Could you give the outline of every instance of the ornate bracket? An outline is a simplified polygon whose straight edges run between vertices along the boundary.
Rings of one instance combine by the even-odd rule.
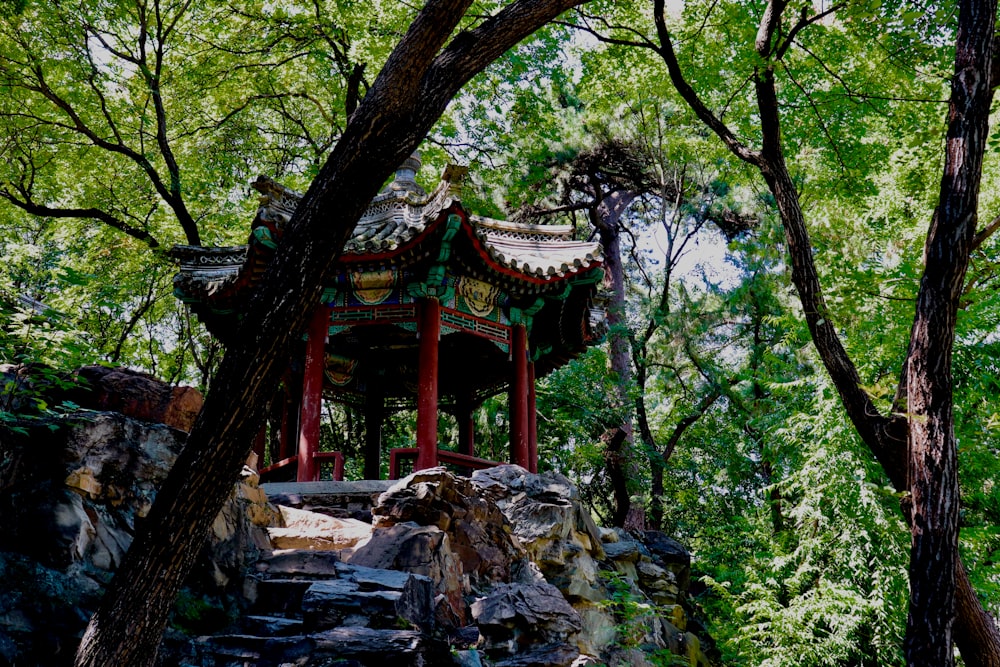
[[[452,253],[452,242],[461,226],[461,217],[456,214],[450,214],[447,219],[441,241],[438,257],[428,271],[427,279],[422,283],[411,284],[407,288],[409,294],[415,298],[435,297],[442,301],[450,300],[454,293],[454,287],[446,278],[446,265]]]
[[[509,307],[509,318],[512,324],[516,325],[519,324],[524,325],[530,333],[533,317],[540,311],[544,304],[544,299],[540,296],[529,306],[525,308]]]

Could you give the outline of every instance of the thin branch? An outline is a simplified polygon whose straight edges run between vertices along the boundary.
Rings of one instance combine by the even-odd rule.
[[[133,237],[145,243],[151,248],[156,248],[161,245],[149,232],[131,225],[105,211],[95,208],[56,208],[35,203],[23,192],[24,199],[19,198],[8,190],[0,188],[0,196],[19,208],[30,214],[43,217],[56,218],[69,218],[92,219],[98,220]]]
[[[679,65],[666,24],[664,14],[664,0],[654,0],[654,15],[660,46],[658,52],[665,63],[672,82],[679,93],[697,115],[726,145],[737,157],[756,166],[761,166],[760,154],[743,144],[722,121],[710,111],[684,77]]]
[[[783,41],[775,51],[774,56],[774,60],[781,60],[797,35],[802,29],[819,21],[846,6],[846,3],[837,3],[832,5],[824,11],[820,12],[807,18],[808,7],[803,7],[799,21],[793,27]]]
[[[997,216],[992,220],[980,231],[976,234],[972,242],[971,251],[975,251],[991,236],[1000,228],[1000,216]]]
[[[838,144],[831,135],[828,127],[814,101],[811,94],[803,87],[795,77],[786,63],[782,63],[783,68],[791,81],[802,93],[806,97],[809,107],[813,112],[836,157],[841,169],[845,172],[849,171],[841,154]]]

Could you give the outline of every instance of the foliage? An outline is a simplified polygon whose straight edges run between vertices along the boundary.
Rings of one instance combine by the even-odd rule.
[[[668,649],[655,647],[647,642],[647,636],[652,630],[657,617],[666,617],[665,611],[649,601],[635,586],[631,580],[619,571],[600,571],[600,577],[608,592],[608,597],[600,603],[603,608],[612,614],[616,621],[615,630],[616,636],[614,647],[627,652],[637,651],[642,653],[645,660],[656,667],[669,667],[673,665],[689,665],[688,657],[675,654]]]
[[[840,414],[793,299],[774,200],[757,175],[733,159],[679,100],[657,54],[649,1],[596,1],[518,47],[472,81],[422,147],[427,174],[454,160],[474,167],[464,203],[479,214],[573,223],[581,239],[592,232],[583,208],[549,215],[538,210],[582,203],[579,163],[609,156],[653,184],[623,215],[628,303],[623,324],[612,333],[629,339],[633,353],[629,406],[616,402],[607,349],[594,348],[537,383],[540,464],[573,477],[599,518],[611,517],[612,491],[602,434],[645,411],[651,440],[635,437],[629,453],[631,494],[662,527],[689,546],[706,589],[699,597],[730,665],[898,665],[905,601],[905,529],[898,517],[898,502]],[[416,10],[407,3],[343,1],[175,5],[159,16],[145,2],[51,3],[18,0],[0,3],[0,347],[2,362],[27,364],[39,385],[8,381],[0,398],[0,420],[15,427],[75,406],[47,404],[40,386],[67,383],[67,371],[87,363],[119,363],[208,389],[223,350],[171,295],[173,265],[163,251],[173,242],[229,244],[245,242],[253,207],[246,184],[261,172],[306,189]],[[919,11],[911,3],[862,0],[802,29],[777,68],[785,152],[810,223],[811,243],[833,322],[878,408],[890,411],[923,268],[923,236],[936,204],[954,3]],[[1000,613],[1000,490],[994,481],[1000,429],[998,238],[994,234],[975,252],[961,306],[954,353],[955,409],[963,503],[961,548],[973,582],[989,610]],[[759,5],[692,0],[667,17],[689,82],[740,137],[759,145],[758,112],[749,95],[760,60],[753,48]],[[322,447],[348,453],[348,475],[359,476],[364,423],[356,409],[330,405]],[[476,414],[479,455],[503,461],[507,448],[506,404],[502,396],[488,400]],[[997,208],[999,168],[996,135],[985,165],[981,227]],[[385,448],[412,446],[413,414],[394,413],[382,431]],[[631,623],[646,612],[613,580],[611,609]],[[502,3],[480,1],[463,26],[475,25]],[[725,216],[753,218],[754,229],[728,233]],[[446,418],[438,428],[442,444],[454,446],[458,429]]]
[[[185,587],[178,595],[172,614],[171,624],[176,628],[191,635],[203,635],[217,632],[230,626],[237,618],[238,611],[235,607],[227,608],[223,601],[216,597],[198,593]]]
[[[59,399],[60,394],[77,385],[77,380],[68,372],[89,358],[79,342],[79,333],[66,328],[65,319],[52,310],[39,308],[39,304],[4,299],[0,291],[0,361],[8,364],[0,378],[0,426],[27,435],[31,423],[39,423],[55,430],[62,421],[53,419],[77,411],[79,406],[69,400]]]

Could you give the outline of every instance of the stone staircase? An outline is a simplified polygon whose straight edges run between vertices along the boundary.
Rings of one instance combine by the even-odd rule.
[[[387,482],[323,482],[259,485],[261,499],[245,490],[246,501],[274,502],[280,515],[278,524],[266,523],[269,548],[241,579],[240,618],[233,626],[207,637],[176,636],[161,649],[163,667],[533,667],[566,667],[579,664],[651,666],[650,656],[669,654],[691,667],[711,667],[698,637],[690,631],[680,597],[689,575],[689,556],[680,545],[660,534],[647,534],[643,542],[618,531],[599,530],[574,497],[571,485],[558,477],[536,478],[520,469],[504,468],[480,474],[475,482],[437,470],[425,471],[387,494]],[[597,572],[612,571],[626,591],[613,594]],[[642,639],[642,646],[624,643],[620,638],[627,631]],[[379,527],[370,533],[374,503]]]
[[[433,624],[434,586],[429,578],[410,573],[353,566],[339,561],[336,552],[290,550],[273,552],[257,563],[257,572],[247,579],[247,597],[253,601],[236,630],[195,640],[182,667],[352,667],[387,666],[411,667],[450,663],[448,643],[435,635]]]
[[[244,594],[250,605],[235,627],[222,634],[197,638],[185,648],[179,667],[407,667],[452,664],[448,643],[434,626],[434,583],[424,575],[358,566],[342,562],[338,551],[283,549],[265,554],[244,582]],[[284,505],[341,517],[369,517],[372,499],[388,487],[389,483],[323,483],[266,485],[267,495]]]

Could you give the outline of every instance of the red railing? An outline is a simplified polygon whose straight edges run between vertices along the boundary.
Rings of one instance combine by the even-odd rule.
[[[496,462],[481,458],[446,450],[438,450],[437,459],[439,463],[474,469],[483,469],[500,465]],[[344,481],[344,456],[340,451],[318,452],[313,455],[317,465],[317,481],[322,477],[322,470],[332,464],[332,479],[336,481]],[[295,480],[298,463],[298,456],[293,456],[281,460],[258,471],[262,479],[273,478],[285,471],[291,480]],[[401,463],[405,461],[416,461],[419,452],[418,448],[398,448],[390,450],[389,479],[400,479]]]
[[[496,462],[468,455],[446,450],[437,450],[437,458],[439,463],[449,464],[474,469],[483,469],[501,465]],[[418,448],[397,448],[390,450],[389,478],[394,480],[400,478],[400,463],[404,460],[417,460]]]
[[[332,479],[336,481],[343,481],[344,477],[344,458],[342,453],[338,451],[332,452],[318,452],[313,455],[316,465],[317,479],[312,481],[318,481],[322,474],[322,468],[332,462],[333,468],[332,475]],[[273,477],[277,472],[292,466],[292,470],[297,470],[298,464],[298,456],[292,456],[279,461],[258,471],[262,479],[266,475]]]

